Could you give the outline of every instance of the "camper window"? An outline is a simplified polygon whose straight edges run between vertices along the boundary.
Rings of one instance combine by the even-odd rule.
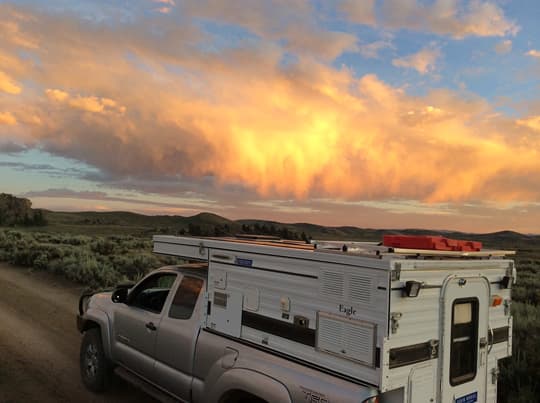
[[[456,299],[453,304],[452,315],[450,365],[450,385],[455,386],[473,380],[476,375],[477,364],[478,328],[478,299],[474,298],[467,298],[465,299]]]

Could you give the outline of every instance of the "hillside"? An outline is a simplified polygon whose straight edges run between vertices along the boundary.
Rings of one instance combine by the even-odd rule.
[[[6,194],[0,194],[0,226],[16,226],[23,230],[31,230],[38,225],[41,232],[92,235],[128,235],[148,238],[155,234],[189,235],[200,236],[222,236],[243,233],[272,235],[288,239],[306,240],[311,239],[332,239],[380,241],[384,234],[396,234],[427,235],[440,234],[448,237],[479,240],[490,246],[522,248],[529,242],[540,241],[540,235],[526,235],[511,231],[505,231],[483,234],[475,234],[450,231],[440,231],[425,229],[376,229],[347,226],[332,227],[308,223],[283,223],[274,221],[253,219],[230,220],[215,214],[203,212],[193,216],[177,216],[163,215],[151,216],[124,211],[110,212],[61,212],[31,209],[31,200],[16,197]]]
[[[329,227],[308,223],[284,223],[273,221],[252,219],[230,220],[215,214],[203,212],[193,216],[150,216],[128,212],[61,212],[45,211],[45,217],[49,224],[41,229],[47,232],[55,232],[96,235],[118,235],[125,234],[148,237],[156,233],[177,235],[216,236],[233,235],[239,233],[253,233],[280,236],[284,238],[299,239],[311,238],[316,239],[333,239],[379,241],[384,234],[434,235],[440,234],[448,237],[479,240],[491,246],[506,246],[512,245],[516,248],[528,242],[540,242],[540,235],[527,235],[512,231],[503,231],[491,233],[466,233],[454,231],[441,231],[425,229],[381,229],[361,228],[350,226]]]

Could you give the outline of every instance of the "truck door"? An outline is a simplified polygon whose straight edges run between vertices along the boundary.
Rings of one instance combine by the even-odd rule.
[[[119,304],[114,312],[113,329],[114,333],[113,352],[115,360],[148,380],[152,379],[153,372],[156,337],[162,311],[170,290],[176,279],[176,274],[169,272],[161,272],[148,276],[143,280],[131,291],[125,304]]]
[[[442,291],[443,303],[441,307],[442,349],[442,356],[440,374],[440,402],[449,403],[464,403],[485,402],[486,396],[487,365],[488,323],[490,288],[489,283],[484,277],[458,277],[454,276],[446,281]]]
[[[204,279],[187,274],[182,277],[170,305],[165,307],[157,335],[154,374],[158,383],[167,390],[175,395],[183,401],[189,401],[191,397],[191,387],[196,343],[201,326],[203,299]]]

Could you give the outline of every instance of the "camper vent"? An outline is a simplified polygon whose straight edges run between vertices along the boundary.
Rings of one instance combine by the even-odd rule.
[[[321,274],[321,279],[320,290],[321,296],[335,299],[341,301],[349,301],[357,303],[367,304],[371,304],[372,288],[372,279],[368,277],[348,274],[330,271],[323,271]]]
[[[349,296],[352,301],[363,303],[371,303],[371,293],[372,285],[371,278],[361,276],[351,275],[349,282]]]
[[[362,363],[369,366],[374,366],[376,325],[367,322],[340,317],[335,315],[319,312],[318,317],[317,346],[319,350],[323,351]]]
[[[321,293],[323,296],[334,297],[332,298],[342,299],[344,293],[345,277],[344,273],[325,271],[323,271],[321,275]]]

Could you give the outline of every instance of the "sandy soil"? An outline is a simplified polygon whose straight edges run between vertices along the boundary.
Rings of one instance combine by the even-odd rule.
[[[86,390],[81,382],[79,372],[79,349],[81,337],[76,328],[76,317],[78,298],[82,289],[63,279],[48,273],[34,272],[0,263],[0,403],[37,402],[41,403],[84,402],[154,402],[151,398],[119,379],[115,381],[110,391],[102,395],[96,395]]]

